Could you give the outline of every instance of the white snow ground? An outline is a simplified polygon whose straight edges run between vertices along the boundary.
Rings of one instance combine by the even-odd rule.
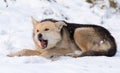
[[[105,15],[107,11],[105,10],[101,10],[99,7],[95,6],[94,8],[90,8],[90,4],[86,3],[85,0],[36,0],[7,0],[7,3],[4,2],[4,0],[0,0],[0,73],[89,73],[119,73],[120,71],[120,36],[119,38],[120,32],[120,14],[118,13],[113,13],[108,15],[110,16],[106,18]],[[112,57],[107,57],[103,56],[97,57],[87,57],[77,58],[65,57],[61,57],[57,59],[54,61],[49,60],[39,56],[21,57],[7,57],[6,55],[13,52],[26,48],[34,49],[34,44],[32,38],[32,25],[31,21],[30,16],[32,16],[38,20],[41,20],[47,18],[52,18],[61,20],[65,20],[69,22],[80,23],[95,24],[100,25],[108,29],[114,37],[115,37],[118,48],[117,47],[118,50],[116,56]],[[8,7],[6,7],[6,4],[8,4]],[[103,24],[100,23],[104,22],[103,23]]]

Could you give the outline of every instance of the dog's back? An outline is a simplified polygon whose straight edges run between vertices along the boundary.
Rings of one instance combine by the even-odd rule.
[[[65,22],[67,25],[67,29],[70,35],[71,40],[74,40],[78,47],[82,50],[82,54],[79,56],[98,56],[102,55],[109,56],[114,56],[116,52],[116,44],[115,40],[108,30],[103,27],[96,25],[90,25],[86,24],[86,25],[81,24],[69,23]]]

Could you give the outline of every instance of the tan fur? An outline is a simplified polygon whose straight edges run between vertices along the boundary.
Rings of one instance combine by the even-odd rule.
[[[58,56],[69,55],[75,57],[81,56],[80,55],[80,54],[76,54],[75,51],[77,51],[77,50],[82,52],[81,54],[87,52],[92,51],[92,50],[98,52],[106,51],[110,49],[111,47],[111,45],[109,41],[102,38],[101,35],[98,34],[94,28],[90,27],[76,28],[73,36],[74,37],[74,41],[69,37],[70,35],[66,28],[62,29],[64,26],[68,26],[63,22],[59,21],[60,22],[56,22],[54,23],[50,21],[40,22],[39,22],[33,18],[32,17],[33,27],[34,28],[33,31],[34,32],[33,39],[36,47],[35,50],[30,50],[26,49],[13,54],[9,54],[8,56],[23,56],[38,55],[48,58],[50,58],[54,56]],[[40,32],[43,36],[43,38],[48,40],[49,42],[48,41],[48,46],[44,49],[42,49],[42,45],[41,47],[40,42],[37,37]],[[61,30],[63,31],[62,37],[61,35]],[[46,31],[45,30],[46,28],[50,30]]]

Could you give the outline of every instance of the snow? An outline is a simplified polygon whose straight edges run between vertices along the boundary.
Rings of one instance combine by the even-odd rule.
[[[0,73],[49,73],[89,73],[119,73],[120,71],[120,47],[120,37],[119,39],[120,31],[120,26],[119,28],[120,20],[120,14],[118,13],[112,13],[112,8],[110,14],[109,12],[110,17],[108,19],[106,16],[106,11],[105,9],[101,9],[97,6],[90,8],[91,4],[85,2],[85,0],[36,0],[7,0],[7,3],[4,2],[4,0],[0,0]],[[27,56],[19,57],[7,57],[6,55],[13,52],[19,51],[19,50],[28,48],[29,49],[33,49],[35,48],[34,43],[32,39],[32,26],[31,17],[32,15],[35,19],[40,20],[47,18],[53,18],[59,20],[65,20],[69,22],[89,24],[96,24],[104,27],[108,29],[115,38],[116,39],[117,47],[118,50],[116,55],[113,57],[107,57],[103,56],[97,57],[83,57],[77,58],[67,57],[62,56],[62,57],[51,60],[44,58],[40,56],[33,56],[25,57]],[[120,3],[120,1],[118,0],[116,1]],[[6,7],[6,4],[8,4],[8,7]]]
[[[119,57],[91,57],[76,58],[66,57],[62,57],[58,59],[60,60],[52,61],[48,60],[40,57],[41,58],[37,57],[22,57],[18,58],[9,58],[9,61],[3,62],[2,63],[1,65],[0,63],[0,73],[9,73],[7,72],[12,73],[42,73],[40,72],[45,73],[64,73],[62,72],[69,73],[80,73],[78,72],[87,73],[97,73],[95,72],[100,73],[112,73],[114,72],[119,73],[120,69],[119,71],[120,64],[119,61]],[[11,60],[14,62],[9,62]]]

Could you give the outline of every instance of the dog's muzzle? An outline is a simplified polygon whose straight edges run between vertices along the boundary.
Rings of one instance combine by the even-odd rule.
[[[46,48],[48,44],[48,40],[46,40],[42,38],[42,34],[38,34],[38,40],[40,41],[42,48],[42,49]]]

